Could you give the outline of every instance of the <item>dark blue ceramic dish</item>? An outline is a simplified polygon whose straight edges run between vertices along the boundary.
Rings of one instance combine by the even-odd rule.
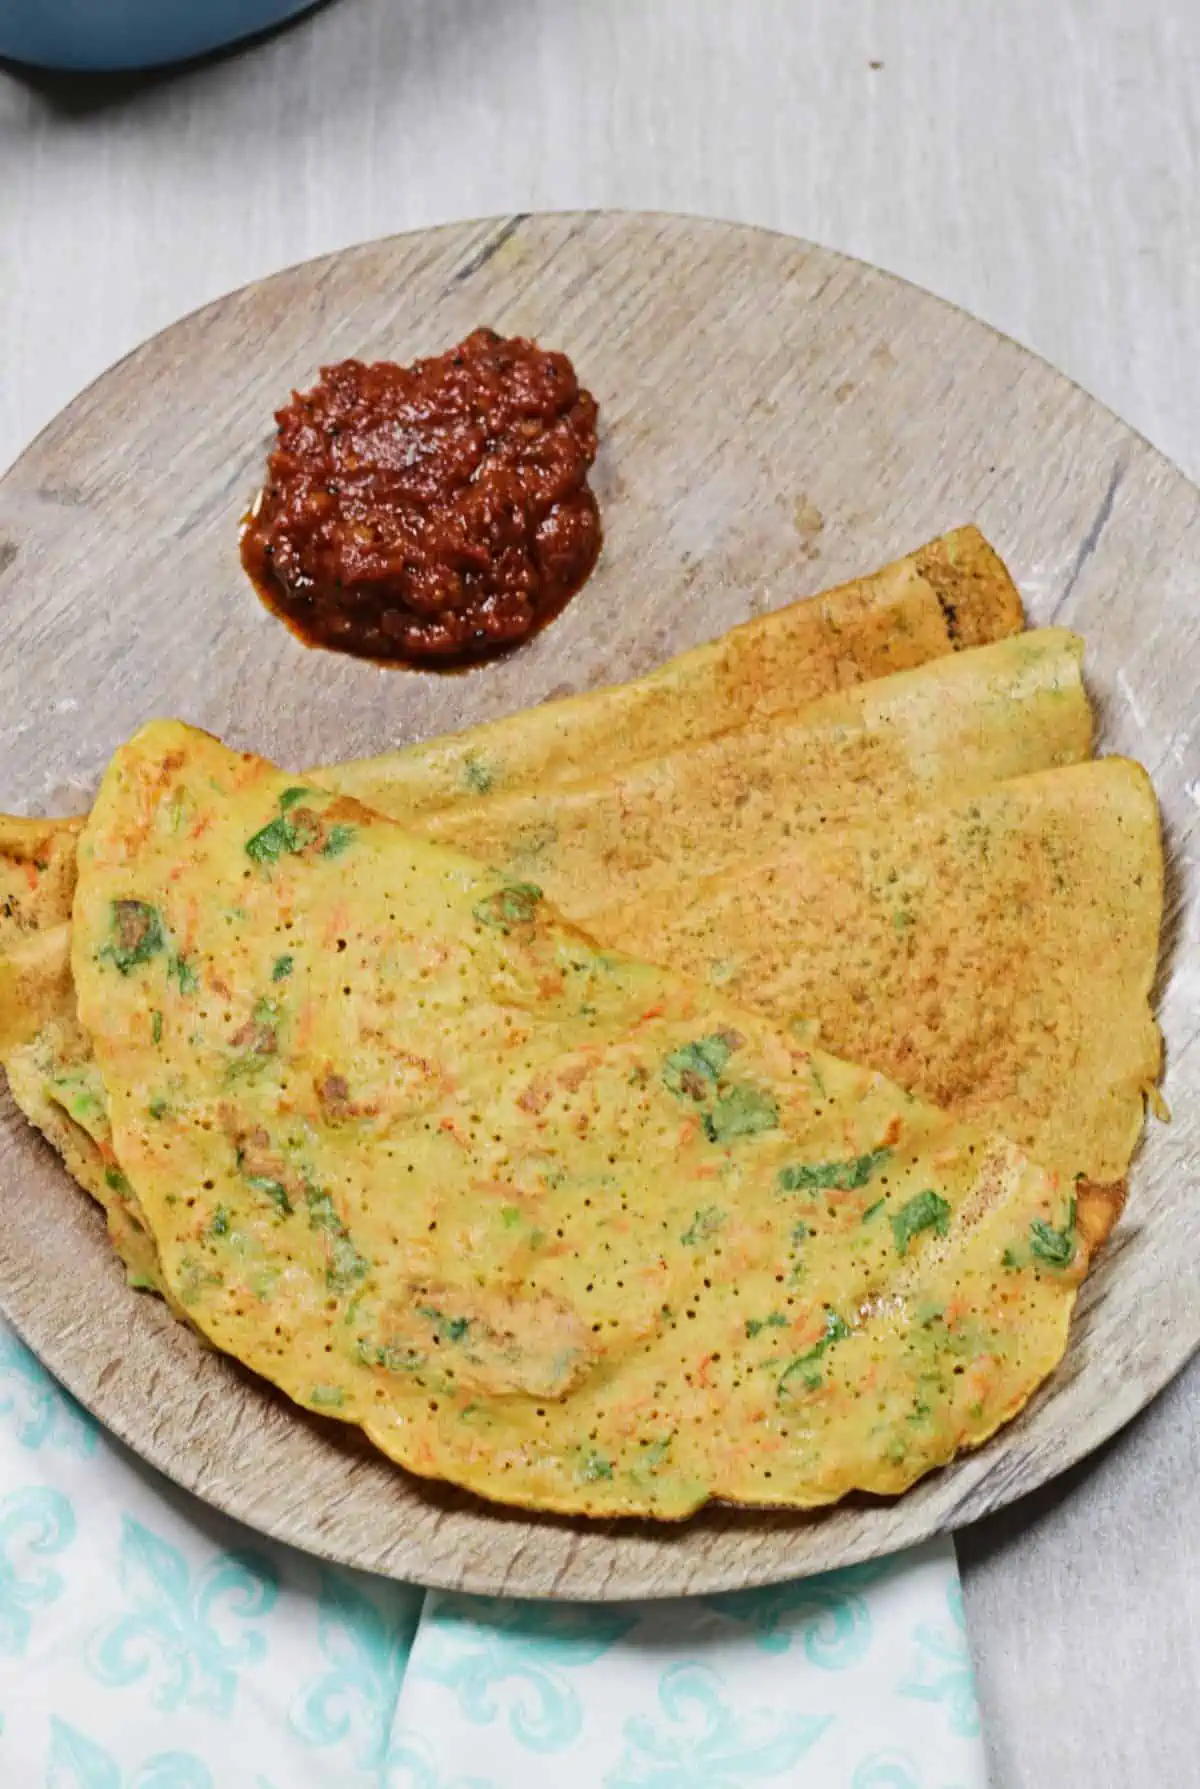
[[[0,0],[0,57],[39,67],[75,71],[113,71],[152,67],[203,55],[265,30],[309,9],[315,0]]]

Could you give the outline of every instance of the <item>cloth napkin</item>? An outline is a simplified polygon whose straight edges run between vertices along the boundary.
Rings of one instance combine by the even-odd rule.
[[[557,1605],[427,1592],[324,1564],[240,1529],[145,1467],[95,1424],[0,1321],[0,1786],[13,1789],[591,1789],[986,1789],[978,1713],[953,1546],[947,1539],[882,1562],[764,1590],[645,1605]]]

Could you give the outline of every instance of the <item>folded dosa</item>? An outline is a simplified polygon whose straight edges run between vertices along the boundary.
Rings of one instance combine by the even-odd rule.
[[[464,803],[414,822],[423,836],[457,847],[509,873],[537,881],[571,917],[586,924],[594,913],[748,862],[759,861],[888,806],[895,812],[1029,772],[1081,761],[1091,754],[1091,715],[1081,676],[1082,643],[1076,635],[1052,627],[1024,634],[809,702],[793,713],[726,733],[569,787]],[[379,789],[378,810],[413,825],[402,798]]]
[[[858,1489],[895,1493],[1011,1418],[1059,1359],[1087,1253],[1072,1189],[1002,1139],[936,1111],[876,1074],[824,1054],[704,986],[593,946],[529,888],[178,724],[156,722],[115,755],[81,841],[71,958],[80,1011],[106,1089],[116,1158],[137,1196],[169,1288],[205,1336],[306,1406],[356,1424],[401,1464],[513,1504],[578,1513],[683,1516],[709,1498],[809,1508]]]

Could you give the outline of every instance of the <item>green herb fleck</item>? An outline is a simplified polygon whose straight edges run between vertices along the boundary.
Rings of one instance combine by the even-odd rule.
[[[319,1230],[335,1231],[342,1227],[330,1194],[318,1189],[310,1189],[306,1196],[310,1227]]]
[[[808,1239],[810,1232],[807,1225],[802,1221],[795,1224],[791,1232],[791,1247],[798,1249]]]
[[[277,862],[281,856],[297,851],[299,844],[299,836],[296,830],[283,815],[275,818],[250,838],[245,844],[245,852],[253,861],[261,865]]]
[[[602,1480],[611,1480],[613,1476],[613,1468],[611,1462],[604,1456],[594,1451],[585,1456],[580,1467],[579,1476],[586,1482],[594,1482]]]
[[[280,796],[278,804],[282,813],[286,814],[290,809],[306,799],[314,797],[317,792],[312,789],[300,786],[288,787]]]
[[[1067,1222],[1063,1230],[1056,1229],[1041,1219],[1034,1219],[1030,1225],[1030,1248],[1032,1254],[1045,1263],[1056,1268],[1068,1266],[1074,1258],[1076,1247],[1075,1231],[1076,1211],[1076,1201],[1073,1196],[1069,1202]]]
[[[354,840],[356,828],[351,825],[338,823],[332,826],[321,849],[321,855],[331,858],[341,855]]]
[[[510,1229],[520,1224],[521,1214],[520,1209],[515,1206],[506,1206],[501,1209],[501,1217],[504,1228]]]
[[[133,968],[144,963],[165,947],[165,933],[160,915],[154,906],[137,899],[120,899],[110,904],[110,930],[113,940],[98,953],[104,959],[111,961],[121,975],[128,975]]]
[[[542,890],[533,883],[512,883],[491,894],[474,906],[473,915],[478,922],[506,933],[515,928],[533,923],[537,905],[542,900]]]
[[[268,1059],[265,1055],[253,1049],[234,1054],[225,1064],[224,1077],[226,1085],[233,1085],[241,1080],[255,1076],[261,1071]]]
[[[248,1186],[271,1201],[281,1217],[291,1214],[293,1207],[286,1188],[280,1181],[269,1177],[259,1176],[248,1176],[247,1181]]]
[[[800,1377],[808,1389],[818,1389],[823,1381],[819,1363],[822,1357],[831,1345],[846,1338],[852,1333],[851,1328],[838,1313],[827,1309],[825,1333],[821,1340],[803,1354],[794,1357],[785,1364],[776,1389],[777,1399],[781,1400],[789,1380],[796,1376]]]
[[[87,1087],[78,1088],[78,1076],[56,1076],[52,1083],[65,1097],[63,1102],[71,1114],[79,1120],[102,1111],[100,1102],[95,1093]]]
[[[326,1272],[326,1283],[329,1290],[339,1293],[347,1292],[364,1277],[370,1265],[356,1248],[348,1234],[344,1231],[333,1238],[330,1260]]]
[[[168,1102],[163,1096],[156,1096],[149,1103],[147,1109],[149,1117],[157,1120],[162,1119],[168,1111]]]
[[[181,1258],[178,1285],[179,1295],[183,1304],[192,1304],[200,1297],[205,1288],[223,1284],[222,1274],[205,1268],[193,1256],[185,1255]]]
[[[774,1312],[765,1318],[760,1319],[752,1318],[745,1321],[745,1332],[748,1339],[755,1339],[763,1330],[771,1328],[787,1328],[789,1319],[782,1313]]]
[[[302,814],[293,819],[288,818],[289,811],[301,801],[317,792],[301,787],[294,787],[284,791],[279,800],[280,813],[246,842],[245,852],[253,861],[263,865],[277,862],[282,855],[299,853],[313,842],[320,831],[311,814]]]
[[[344,1391],[341,1387],[329,1385],[319,1385],[311,1388],[308,1399],[309,1404],[316,1408],[342,1408],[345,1400]]]
[[[118,1168],[110,1166],[105,1169],[105,1183],[112,1190],[122,1194],[127,1195],[131,1193],[131,1187],[125,1175]]]
[[[381,1345],[374,1345],[360,1337],[357,1347],[359,1359],[364,1365],[377,1366],[394,1373],[417,1371],[424,1363],[424,1356],[417,1350],[391,1342]]]
[[[725,1214],[717,1206],[708,1206],[696,1212],[691,1223],[680,1239],[684,1247],[695,1247],[700,1246],[724,1226]]]
[[[152,1040],[156,1045],[161,1043],[163,1031],[163,1016],[160,1010],[154,1009],[151,1016],[151,1026]]]
[[[465,758],[462,775],[462,780],[466,789],[475,794],[486,795],[492,791],[495,781],[495,774],[482,760],[470,754]]]
[[[320,1189],[310,1187],[305,1194],[311,1229],[328,1234],[331,1240],[326,1270],[326,1285],[332,1292],[345,1292],[365,1276],[370,1264],[358,1251],[337,1212],[330,1195]]]
[[[426,1305],[417,1306],[418,1313],[433,1324],[438,1340],[456,1344],[462,1342],[466,1337],[470,1328],[470,1320],[463,1317],[448,1318],[437,1307]]]
[[[777,1128],[779,1121],[778,1107],[770,1096],[753,1087],[739,1085],[731,1088],[717,1100],[711,1111],[704,1115],[704,1129],[710,1142],[725,1143],[743,1137],[759,1134]]]
[[[865,1209],[862,1215],[862,1221],[865,1223],[875,1216],[878,1212],[884,1208],[886,1201],[882,1196]]]
[[[294,966],[294,957],[288,953],[277,958],[273,966],[271,980],[277,983],[291,976]]]
[[[894,1213],[890,1219],[897,1250],[902,1257],[906,1254],[909,1242],[918,1234],[932,1228],[938,1236],[946,1236],[949,1227],[951,1208],[948,1202],[931,1189],[926,1189],[909,1200]]]
[[[848,1160],[787,1166],[779,1172],[778,1181],[779,1190],[787,1193],[810,1192],[827,1189],[843,1191],[857,1190],[866,1184],[875,1172],[890,1157],[891,1150],[885,1147]]]
[[[1014,1270],[1020,1268],[1021,1264],[1020,1256],[1017,1250],[1010,1246],[1003,1251],[1001,1259],[1002,1266],[1007,1269]]]
[[[229,1215],[228,1208],[222,1204],[217,1207],[208,1226],[208,1234],[213,1237],[223,1237],[227,1235],[229,1230]]]
[[[167,975],[176,977],[181,995],[189,995],[196,992],[200,985],[198,975],[185,956],[177,954],[169,958]]]
[[[684,1097],[699,1101],[707,1098],[712,1087],[718,1080],[736,1045],[730,1033],[718,1033],[684,1045],[670,1053],[663,1064],[662,1079],[668,1090],[677,1097]]]

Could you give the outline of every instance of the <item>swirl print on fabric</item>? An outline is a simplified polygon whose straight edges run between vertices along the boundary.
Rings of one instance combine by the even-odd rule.
[[[199,1758],[180,1752],[161,1753],[148,1759],[129,1776],[125,1776],[111,1754],[64,1721],[52,1717],[47,1789],[216,1789],[211,1774]]]
[[[182,1551],[127,1515],[124,1520],[117,1566],[120,1583],[132,1607],[102,1631],[88,1651],[97,1680],[109,1687],[127,1686],[148,1678],[153,1679],[156,1706],[168,1712],[190,1703],[224,1717],[232,1714],[240,1667],[263,1658],[268,1643],[261,1632],[248,1630],[275,1606],[277,1577],[269,1562],[254,1554],[219,1554],[198,1571],[191,1569]]]
[[[761,1709],[742,1713],[730,1707],[725,1684],[714,1669],[698,1663],[670,1666],[659,1681],[658,1697],[663,1717],[658,1723],[638,1716],[624,1724],[625,1750],[615,1770],[604,1776],[605,1789],[738,1789],[748,1781],[778,1780],[796,1766],[829,1726],[832,1717],[774,1713]]]
[[[979,1707],[967,1637],[965,1614],[961,1586],[955,1581],[947,1586],[946,1599],[949,1621],[941,1623],[922,1621],[916,1626],[914,1637],[918,1651],[913,1673],[900,1687],[900,1695],[943,1705],[952,1733],[964,1738],[977,1738],[981,1730]]]
[[[322,1567],[318,1600],[318,1643],[327,1667],[305,1689],[288,1718],[293,1731],[314,1748],[343,1747],[361,1768],[386,1770],[392,1724],[420,1610],[422,1592],[389,1585],[392,1594],[378,1600],[347,1573]]]
[[[919,1767],[910,1755],[890,1752],[875,1754],[864,1759],[854,1773],[849,1789],[965,1789],[965,1785],[945,1782],[939,1777],[932,1778],[922,1774]]]
[[[475,1725],[487,1725],[502,1717],[521,1746],[536,1752],[559,1752],[578,1736],[582,1720],[580,1696],[566,1674],[594,1664],[633,1626],[632,1618],[606,1608],[527,1603],[455,1596],[441,1599],[434,1614],[421,1625],[421,1648],[411,1667],[418,1675],[454,1690],[460,1715]]]
[[[62,1572],[38,1561],[61,1553],[75,1537],[75,1518],[70,1502],[57,1491],[40,1485],[14,1491],[0,1500],[0,1655],[21,1656],[29,1645],[36,1612],[55,1601],[66,1589]]]
[[[872,1562],[793,1583],[705,1599],[708,1607],[746,1624],[762,1651],[785,1652],[796,1642],[802,1643],[807,1661],[820,1669],[849,1670],[863,1658],[871,1643],[870,1605],[861,1589],[877,1581],[891,1568],[890,1560]]]
[[[0,1420],[8,1417],[10,1431],[20,1445],[33,1451],[45,1447],[59,1447],[87,1458],[95,1452],[100,1430],[94,1419],[71,1398],[17,1339],[0,1329]]]
[[[904,1556],[793,1584],[698,1600],[616,1606],[521,1605],[430,1592],[400,1697],[402,1729],[428,1737],[445,1782],[473,1774],[506,1789],[762,1789],[850,1789],[859,1771],[863,1789],[893,1789],[884,1772],[920,1761],[911,1789],[985,1789],[985,1769],[979,1741],[949,1732],[941,1705],[900,1694],[919,1625],[945,1618],[947,1590],[958,1590],[951,1545],[943,1540]]]

